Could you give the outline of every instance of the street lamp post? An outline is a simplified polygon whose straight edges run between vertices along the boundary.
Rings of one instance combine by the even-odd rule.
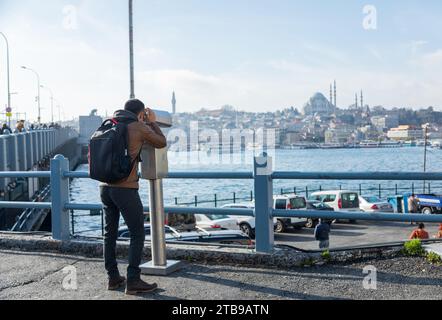
[[[49,88],[43,85],[42,85],[39,87],[47,89],[50,93],[51,97],[51,124],[55,123],[54,122],[54,98],[53,91]]]
[[[9,46],[9,42],[7,38],[4,33],[0,32],[0,37],[1,35],[4,39],[6,43],[6,47],[7,63],[7,81],[8,99],[8,107],[10,110],[11,106],[11,101],[10,82],[10,65]]]
[[[133,0],[129,0],[129,37],[130,69],[130,98],[133,99],[135,98],[135,90],[134,69],[134,51],[133,30]]]
[[[38,89],[37,93],[38,111],[38,124],[41,124],[41,111],[40,94],[40,86],[41,88],[40,81],[40,77],[38,73],[36,71],[25,66],[22,66],[22,69],[27,70],[32,72],[36,75],[37,79]]]

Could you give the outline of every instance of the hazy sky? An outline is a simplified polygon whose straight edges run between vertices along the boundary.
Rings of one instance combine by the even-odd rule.
[[[336,78],[338,82],[338,105],[344,107],[354,102],[354,93],[364,88],[367,103],[374,105],[418,107],[431,105],[442,109],[442,2],[438,0],[415,1],[409,0],[370,1],[346,0],[299,1],[294,0],[134,0],[135,11],[136,95],[152,106],[170,107],[172,90],[177,91],[178,111],[194,111],[203,107],[214,108],[227,104],[249,111],[266,111],[291,106],[302,107],[311,95],[319,91],[329,96],[329,84]],[[66,118],[86,114],[93,108],[98,108],[100,113],[111,112],[120,107],[129,96],[127,9],[127,0],[0,0],[0,30],[8,36],[11,49],[12,80],[13,104],[16,110],[28,113],[28,117],[36,117],[36,81],[32,73],[19,69],[22,64],[38,71],[44,84],[53,90],[57,100],[61,102]],[[0,103],[2,110],[6,102],[6,86],[4,41],[0,39]],[[362,11],[366,5],[373,5],[377,11],[377,28],[366,30],[363,23],[369,14]],[[50,120],[49,94],[42,88],[43,120]]]

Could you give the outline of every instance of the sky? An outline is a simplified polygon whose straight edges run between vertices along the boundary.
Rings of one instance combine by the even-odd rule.
[[[442,111],[442,2],[438,0],[374,0],[370,1],[344,0],[134,0],[136,93],[149,107],[170,109],[172,92],[176,91],[179,112],[192,112],[203,108],[214,109],[227,104],[244,111],[270,111],[293,106],[301,109],[311,96],[318,91],[329,97],[329,84],[336,79],[338,86],[338,107],[347,107],[354,102],[355,93],[363,89],[366,103],[375,106],[420,108],[431,106]],[[9,38],[11,61],[11,87],[13,112],[26,112],[28,120],[37,117],[36,100],[37,84],[34,74],[19,67],[23,65],[38,71],[42,84],[52,89],[64,119],[87,115],[94,107],[103,115],[111,113],[122,106],[129,96],[128,14],[127,0],[0,0],[0,30]],[[6,58],[4,41],[0,37],[0,106],[3,111],[7,102],[6,87]],[[51,119],[49,91],[41,88],[42,117],[45,122]],[[55,107],[55,120],[59,112]]]

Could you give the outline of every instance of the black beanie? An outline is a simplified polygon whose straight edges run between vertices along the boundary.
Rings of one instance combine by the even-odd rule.
[[[145,106],[143,102],[137,99],[132,99],[128,101],[127,101],[124,109],[133,113],[136,115],[145,110]]]

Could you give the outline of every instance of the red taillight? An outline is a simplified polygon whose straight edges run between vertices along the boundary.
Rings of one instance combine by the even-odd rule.
[[[220,225],[216,224],[214,225],[212,225],[211,228],[214,229],[221,229],[222,227]]]
[[[376,205],[374,205],[370,208],[373,210],[379,210],[379,207]]]
[[[341,209],[343,208],[343,203],[342,199],[339,199],[338,204],[338,208]]]

